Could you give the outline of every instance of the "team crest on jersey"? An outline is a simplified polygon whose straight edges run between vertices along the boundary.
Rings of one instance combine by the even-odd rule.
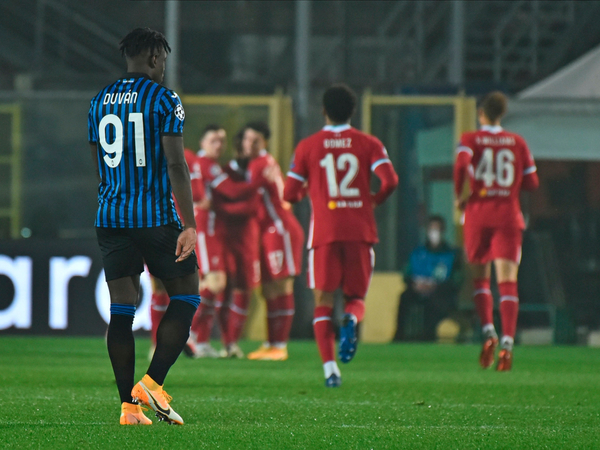
[[[212,177],[216,177],[220,175],[222,172],[222,170],[218,164],[215,164],[210,167],[210,172],[212,176]]]
[[[185,112],[183,106],[180,104],[178,104],[175,109],[174,112],[177,118],[181,121],[183,121],[185,118]]]
[[[269,263],[273,274],[277,274],[281,272],[283,266],[283,262],[284,256],[283,251],[279,250],[274,251],[268,254]]]

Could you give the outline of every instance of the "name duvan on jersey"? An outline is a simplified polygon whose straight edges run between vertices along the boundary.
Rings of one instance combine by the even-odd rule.
[[[103,101],[104,105],[117,103],[122,105],[123,103],[128,104],[134,103],[137,101],[138,93],[130,91],[126,93],[116,93],[112,94],[108,93],[104,96]]]

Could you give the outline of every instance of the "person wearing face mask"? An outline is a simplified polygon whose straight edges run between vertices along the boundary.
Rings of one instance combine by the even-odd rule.
[[[444,240],[445,222],[442,216],[434,215],[429,218],[428,222],[425,245],[419,246],[411,253],[408,264],[404,272],[406,290],[401,294],[398,316],[398,325],[394,340],[422,339],[429,341],[435,340],[437,324],[455,310],[457,306],[457,296],[462,279],[462,275],[459,252]],[[423,332],[419,335],[408,336],[407,330],[412,310],[419,306],[423,308]]]

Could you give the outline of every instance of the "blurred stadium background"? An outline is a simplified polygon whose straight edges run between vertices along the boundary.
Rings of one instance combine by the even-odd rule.
[[[164,84],[179,91],[186,109],[185,146],[196,150],[201,127],[213,121],[224,124],[230,137],[249,119],[266,120],[274,131],[270,149],[286,169],[296,141],[321,128],[320,95],[330,83],[345,81],[359,94],[360,104],[353,125],[376,135],[386,144],[402,184],[377,215],[381,242],[376,248],[377,264],[361,336],[368,342],[387,342],[393,335],[403,267],[411,250],[422,240],[427,215],[442,214],[449,224],[448,241],[460,245],[460,229],[452,205],[452,167],[454,146],[460,133],[474,128],[476,98],[496,88],[512,96],[504,126],[525,136],[537,161],[542,187],[523,203],[528,220],[521,277],[521,340],[530,342],[596,344],[600,327],[600,155],[598,127],[600,110],[600,1],[279,1],[177,2],[100,0],[92,2],[73,0],[21,0],[0,2],[0,230],[0,334],[103,334],[108,313],[93,225],[97,192],[86,140],[87,113],[91,96],[125,70],[117,48],[119,40],[134,27],[145,26],[164,31],[173,49]],[[311,338],[312,299],[302,275],[296,282],[297,311],[292,338]],[[471,340],[473,326],[470,298],[461,296],[460,339]],[[247,335],[259,339],[262,333],[259,301]],[[295,211],[305,226],[309,215],[308,204],[300,204]],[[148,318],[138,314],[138,326],[144,328]],[[414,311],[415,326],[419,327],[419,311]]]

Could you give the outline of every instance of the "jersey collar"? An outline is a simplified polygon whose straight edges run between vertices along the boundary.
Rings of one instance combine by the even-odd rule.
[[[201,149],[197,152],[197,156],[202,157],[204,157],[206,154],[205,150]]]
[[[121,77],[122,79],[141,78],[146,78],[150,80],[151,80],[150,76],[147,74],[143,73],[131,72],[127,72]]]
[[[327,125],[322,129],[325,131],[329,131],[333,132],[338,133],[348,130],[351,128],[351,124],[343,124],[339,125]]]
[[[266,149],[261,149],[259,152],[258,156],[264,156],[268,153]]]
[[[491,133],[493,134],[497,134],[503,131],[503,128],[499,125],[494,126],[488,125],[482,125],[481,128],[482,131],[486,131]]]

